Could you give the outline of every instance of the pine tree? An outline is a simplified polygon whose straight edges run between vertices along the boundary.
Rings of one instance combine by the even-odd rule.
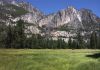
[[[97,39],[97,48],[100,49],[100,35]]]
[[[99,28],[98,33],[98,37],[97,40],[98,38],[97,45],[98,49],[100,49],[100,22],[98,26]]]
[[[7,34],[7,26],[2,22],[0,22],[0,48],[6,48],[5,43],[6,38]]]
[[[72,49],[77,49],[77,42],[74,40],[73,40],[71,45]]]
[[[7,34],[5,42],[6,46],[6,48],[11,48],[12,38],[12,32],[11,25],[9,25],[7,29]]]
[[[69,49],[72,49],[72,41],[71,36],[68,41],[68,45]]]
[[[19,20],[16,25],[15,28],[15,48],[25,48],[25,43],[26,37],[24,32],[25,28],[25,23],[21,20]]]
[[[85,48],[84,43],[84,41],[79,31],[77,34],[77,49],[84,49]]]
[[[93,31],[90,38],[90,45],[91,49],[96,49],[97,47],[97,35],[95,31]]]
[[[7,27],[5,40],[5,47],[8,48],[14,48],[13,43],[14,45],[15,35],[14,26],[12,26],[11,22]]]

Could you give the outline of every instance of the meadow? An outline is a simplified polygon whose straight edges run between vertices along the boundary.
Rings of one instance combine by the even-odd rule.
[[[46,49],[36,50],[38,49],[18,49],[20,50],[16,49],[0,49],[0,70],[100,70],[100,54],[99,56],[100,50],[77,50],[79,49],[74,50],[58,49],[54,50]]]

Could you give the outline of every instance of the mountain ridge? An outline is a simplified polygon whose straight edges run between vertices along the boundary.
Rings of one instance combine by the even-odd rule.
[[[4,6],[1,10],[3,9],[5,12],[9,11],[6,16],[7,16],[7,20],[8,21],[2,20],[1,18],[0,20],[7,22],[5,23],[10,23],[8,22],[11,18],[11,21],[16,22],[21,19],[30,24],[30,23],[33,25],[28,26],[26,32],[27,33],[31,32],[33,34],[40,34],[42,36],[48,37],[47,36],[54,38],[56,37],[57,38],[61,38],[66,37],[64,38],[74,37],[72,38],[76,37],[78,31],[79,32],[80,30],[81,35],[83,35],[85,37],[90,35],[91,33],[91,31],[98,30],[100,26],[99,27],[100,22],[100,18],[96,15],[90,10],[86,9],[82,9],[78,10],[72,6],[69,7],[65,9],[63,9],[57,12],[47,15],[46,15],[43,13],[38,9],[34,7],[29,3],[26,2],[22,0],[23,1],[17,0],[0,0],[0,5]],[[18,12],[22,13],[18,16],[16,13],[16,11],[20,11]],[[15,15],[17,16],[13,17],[12,12]],[[10,7],[6,7],[9,5],[10,3]],[[8,14],[9,15],[11,16],[9,18]],[[10,9],[12,10],[7,10]],[[3,11],[1,11],[2,12],[3,14]],[[13,7],[14,5],[14,9]],[[12,13],[9,13],[10,12]],[[23,13],[24,12],[26,13]]]

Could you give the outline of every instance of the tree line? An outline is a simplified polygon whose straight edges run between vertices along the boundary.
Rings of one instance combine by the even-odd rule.
[[[26,23],[24,21],[20,20],[18,22],[17,21],[15,26],[12,26],[12,24],[10,24],[7,26],[3,24],[0,24],[0,48],[8,48],[23,49],[100,49],[100,33],[98,36],[97,34],[94,30],[91,35],[89,40],[87,42],[83,40],[83,38],[80,33],[77,33],[77,36],[75,40],[74,40],[70,37],[67,43],[63,40],[59,38],[58,40],[53,40],[52,38],[48,38],[42,37],[42,36],[38,34],[36,35],[37,34],[32,34],[32,35],[31,37],[27,37],[27,34],[25,34],[25,25]]]

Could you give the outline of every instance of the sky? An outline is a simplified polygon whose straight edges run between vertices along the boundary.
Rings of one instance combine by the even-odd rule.
[[[36,7],[45,14],[48,14],[56,12],[62,9],[65,9],[69,6],[73,6],[77,9],[80,10],[78,9],[84,8],[92,10],[96,15],[100,17],[100,0],[26,0],[29,2],[34,6]]]

